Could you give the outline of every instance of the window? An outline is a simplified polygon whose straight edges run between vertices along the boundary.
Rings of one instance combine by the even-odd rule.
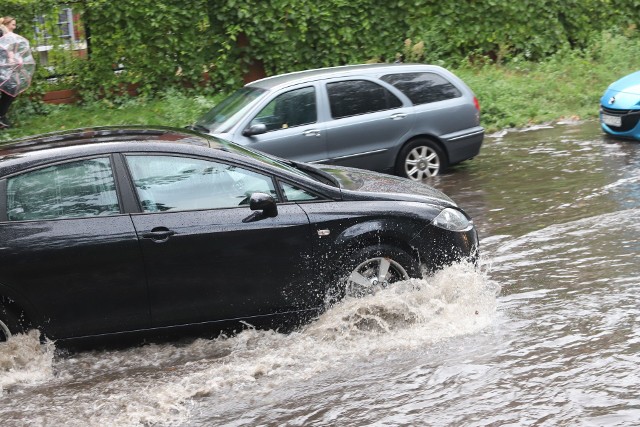
[[[34,34],[37,46],[50,44],[48,43],[51,38],[50,34],[47,32],[45,24],[45,19],[44,15],[40,15],[33,18],[34,26]]]
[[[284,129],[317,122],[317,114],[315,90],[313,87],[306,87],[287,92],[279,95],[267,104],[256,116],[249,125],[265,124],[268,131]]]
[[[67,44],[77,41],[81,32],[78,21],[79,19],[79,14],[74,12],[72,8],[66,7],[56,8],[55,13],[46,15],[38,15],[33,18],[33,26],[36,44],[36,47],[43,47],[51,44],[54,38],[58,38]],[[48,32],[53,29],[53,35]]]
[[[58,25],[60,33],[60,38],[72,41],[74,40],[74,36],[73,15],[71,8],[62,8],[58,14]]]
[[[461,92],[450,82],[438,74],[432,73],[421,72],[419,73],[404,73],[385,75],[381,79],[397,88],[409,98],[414,105],[425,104],[455,98],[462,96]]]
[[[304,201],[319,200],[320,198],[312,193],[293,185],[285,183],[281,183],[281,186],[286,199],[291,202],[299,202]]]
[[[266,91],[263,89],[242,87],[232,94],[206,113],[198,120],[197,124],[208,128],[210,132],[220,131],[224,131],[224,125],[229,120],[252,103]]]
[[[177,210],[193,210],[236,207],[247,204],[251,194],[258,191],[278,198],[272,181],[269,177],[231,165],[200,159],[181,157],[132,155],[126,157],[141,205],[144,212],[159,212]]]
[[[57,165],[30,172],[8,179],[7,188],[7,201],[8,217],[10,221],[54,219],[85,217],[116,214],[120,213],[110,162],[108,158],[96,158]]]
[[[333,118],[341,118],[401,107],[402,103],[396,96],[383,87],[370,81],[362,80],[352,80],[326,84],[329,97],[331,112]]]
[[[39,64],[46,67],[51,74],[51,78],[58,78],[61,71],[55,68],[62,65],[72,57],[84,57],[88,54],[84,28],[81,17],[84,7],[76,2],[72,7],[60,5],[47,9],[47,13],[34,16],[32,23],[34,37],[33,44],[34,56],[37,52],[39,59]]]

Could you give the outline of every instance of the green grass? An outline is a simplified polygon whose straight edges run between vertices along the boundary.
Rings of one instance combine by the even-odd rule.
[[[106,100],[101,100],[79,105],[49,105],[39,106],[40,111],[18,111],[11,114],[13,121],[13,127],[0,133],[0,140],[7,140],[44,133],[92,126],[125,125],[137,124],[144,125],[157,125],[182,127],[194,122],[199,116],[216,104],[222,95],[213,97],[197,96],[190,96],[172,91],[155,99],[131,98],[122,103],[116,104]],[[20,107],[17,100],[12,109]]]
[[[472,88],[480,101],[482,114],[481,119],[482,125],[490,132],[505,128],[518,127],[564,119],[592,119],[598,116],[599,98],[610,83],[627,74],[640,69],[640,38],[604,34],[595,40],[589,48],[579,51],[563,51],[540,63],[535,63],[513,59],[506,65],[469,66],[452,70]],[[35,106],[18,98],[12,109],[11,116],[15,124],[14,128],[0,132],[0,142],[29,135],[91,126],[134,124],[161,125],[182,127],[191,123],[224,96],[195,96],[172,91],[152,99],[134,98],[118,103],[102,100],[81,105],[63,106]]]
[[[594,41],[590,47],[581,51],[569,51],[561,52],[541,63],[535,63],[513,60],[505,66],[495,65],[463,68],[455,71],[474,91],[480,101],[482,114],[481,122],[489,132],[505,128],[519,127],[564,119],[592,119],[598,117],[599,100],[606,88],[614,81],[632,72],[640,70],[640,39],[604,34]]]

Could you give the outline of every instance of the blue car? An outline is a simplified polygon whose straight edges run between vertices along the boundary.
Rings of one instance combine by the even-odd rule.
[[[618,80],[609,86],[602,97],[600,103],[600,120],[603,131],[615,137],[640,139],[640,70]]]

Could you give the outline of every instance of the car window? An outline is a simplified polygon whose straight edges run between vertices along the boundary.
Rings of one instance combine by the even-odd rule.
[[[397,88],[402,92],[411,100],[414,105],[424,104],[460,97],[462,94],[459,89],[446,79],[438,74],[426,72],[418,72],[416,73],[401,73],[385,75],[381,79]]]
[[[263,89],[247,87],[242,87],[218,104],[212,109],[199,118],[196,124],[207,128],[211,132],[219,131],[223,126],[227,122],[236,115],[240,116],[239,112],[246,108],[266,91]]]
[[[284,129],[317,122],[317,115],[315,87],[305,87],[283,93],[277,96],[266,105],[256,116],[251,122],[250,126],[257,124],[265,124],[268,131]]]
[[[327,84],[327,90],[329,98],[332,117],[337,118],[352,116],[401,107],[402,103],[395,95],[385,88],[375,83],[365,80],[351,80],[347,81],[335,82]]]
[[[299,202],[316,200],[320,200],[320,197],[308,191],[293,185],[285,183],[281,183],[281,187],[284,195],[287,201],[294,202]]]
[[[159,212],[177,210],[193,210],[237,207],[248,203],[249,196],[255,192],[262,192],[277,198],[277,193],[270,177],[231,165],[200,159],[183,157],[163,156],[129,155],[127,161],[142,208],[144,212]]]
[[[96,158],[55,165],[22,174],[8,179],[7,186],[7,213],[9,221],[56,219],[85,217],[116,214],[120,212],[111,165],[108,158]]]

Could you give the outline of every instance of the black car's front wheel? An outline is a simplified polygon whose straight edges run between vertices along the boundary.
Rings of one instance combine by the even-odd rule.
[[[415,181],[421,181],[426,178],[435,176],[441,173],[449,166],[445,154],[438,144],[429,139],[421,138],[410,142],[402,149],[398,157],[396,165],[396,171],[399,176],[403,176]]]
[[[5,342],[13,335],[24,331],[21,326],[18,318],[10,311],[4,307],[5,306],[0,305],[0,342]]]
[[[368,247],[358,251],[348,265],[347,274],[342,281],[344,296],[355,297],[361,297],[366,296],[397,282],[420,276],[418,262],[410,255],[401,249],[383,244]]]

